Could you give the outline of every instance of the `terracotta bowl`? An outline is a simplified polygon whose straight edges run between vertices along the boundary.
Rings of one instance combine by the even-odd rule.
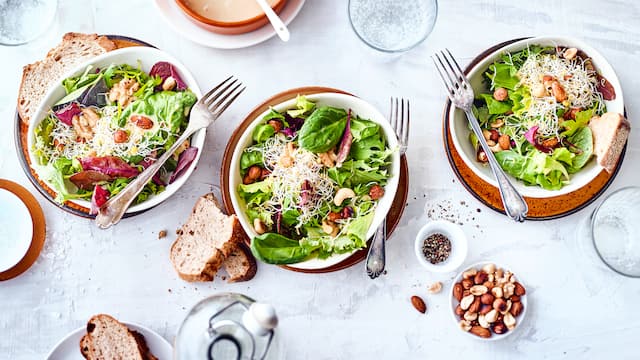
[[[247,33],[258,29],[265,25],[269,22],[264,12],[257,16],[240,21],[226,21],[218,19],[214,19],[208,18],[198,13],[189,5],[187,0],[176,0],[176,2],[181,9],[187,16],[187,18],[197,25],[207,30],[217,33],[228,35],[233,35]],[[287,2],[287,0],[276,0],[272,7],[275,12],[278,13],[283,9]]]

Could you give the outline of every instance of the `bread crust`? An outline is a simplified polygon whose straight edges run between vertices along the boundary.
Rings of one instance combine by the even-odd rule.
[[[106,314],[98,314],[91,317],[87,323],[87,333],[81,339],[79,344],[81,353],[84,358],[90,360],[104,360],[101,358],[96,358],[95,353],[92,334],[97,325],[95,323],[102,322],[109,323],[118,326],[122,330],[126,330],[126,333],[130,336],[129,340],[135,341],[137,353],[132,355],[139,355],[142,360],[158,360],[150,351],[143,335],[134,330],[132,330],[111,316]]]

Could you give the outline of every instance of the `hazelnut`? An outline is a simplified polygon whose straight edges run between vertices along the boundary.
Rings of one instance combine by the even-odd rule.
[[[519,316],[522,312],[524,308],[523,304],[520,302],[514,302],[511,307],[510,311],[509,312],[515,317]]]
[[[501,298],[497,298],[499,299],[494,300],[493,304],[493,308],[500,312],[503,312],[507,310],[507,304],[505,300]]]
[[[267,230],[263,222],[258,218],[255,218],[253,224],[254,229],[260,236],[260,234],[264,234]]]
[[[177,82],[173,77],[169,76],[164,80],[162,84],[162,88],[164,91],[168,91],[172,90],[176,87],[177,83]]]
[[[282,122],[278,120],[273,119],[271,120],[270,120],[266,123],[269,125],[273,128],[276,133],[280,132],[282,128]]]
[[[255,180],[259,179],[262,173],[262,168],[256,165],[254,165],[248,168],[247,174],[250,179]]]
[[[469,289],[474,285],[474,282],[470,279],[463,279],[461,283],[462,283],[463,288],[468,290]]]
[[[484,315],[493,310],[492,305],[488,305],[482,304],[479,311],[479,314]],[[457,312],[456,313],[457,315]]]
[[[120,144],[120,143],[124,143],[128,141],[129,137],[126,131],[122,130],[116,130],[114,133],[114,142]]]
[[[500,135],[498,131],[494,129],[493,129],[491,130],[490,131],[490,136],[489,140],[493,141],[494,143],[498,141],[500,136]],[[492,273],[492,271],[487,271],[483,269],[483,271],[484,271],[488,274]]]
[[[489,293],[486,293],[481,296],[481,303],[487,305],[492,305],[495,299],[493,295]]]
[[[483,271],[481,271],[477,273],[474,278],[474,283],[477,285],[482,284],[486,281],[488,280],[488,274]]]
[[[483,150],[479,149],[478,148],[477,155],[477,161],[484,163],[488,162],[488,158],[486,154]]]
[[[502,150],[509,150],[511,147],[511,140],[509,136],[505,134],[501,134],[498,140],[498,143]]]
[[[504,323],[500,322],[497,322],[493,323],[491,328],[495,334],[503,334],[507,332],[508,332],[508,330]]]
[[[508,93],[507,89],[500,87],[499,87],[495,89],[493,95],[494,99],[498,101],[505,101],[508,97]]]

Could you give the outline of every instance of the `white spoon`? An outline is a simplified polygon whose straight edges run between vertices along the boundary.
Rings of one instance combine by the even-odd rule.
[[[263,11],[266,15],[277,34],[282,41],[286,42],[290,39],[290,34],[286,26],[276,13],[275,13],[266,0],[254,0],[259,4]]]

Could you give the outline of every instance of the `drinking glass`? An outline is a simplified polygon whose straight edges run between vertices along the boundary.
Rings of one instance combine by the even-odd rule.
[[[50,28],[55,20],[58,2],[57,0],[0,0],[0,45],[12,46],[25,44],[37,38]]]
[[[438,9],[437,0],[350,0],[348,6],[349,18],[354,31],[361,40],[374,49],[385,52],[401,52],[408,51],[424,41],[432,31],[436,21]]]
[[[633,186],[620,189],[610,194],[595,210],[591,218],[591,237],[597,254],[604,263],[615,272],[630,277],[640,277],[640,187]]]

